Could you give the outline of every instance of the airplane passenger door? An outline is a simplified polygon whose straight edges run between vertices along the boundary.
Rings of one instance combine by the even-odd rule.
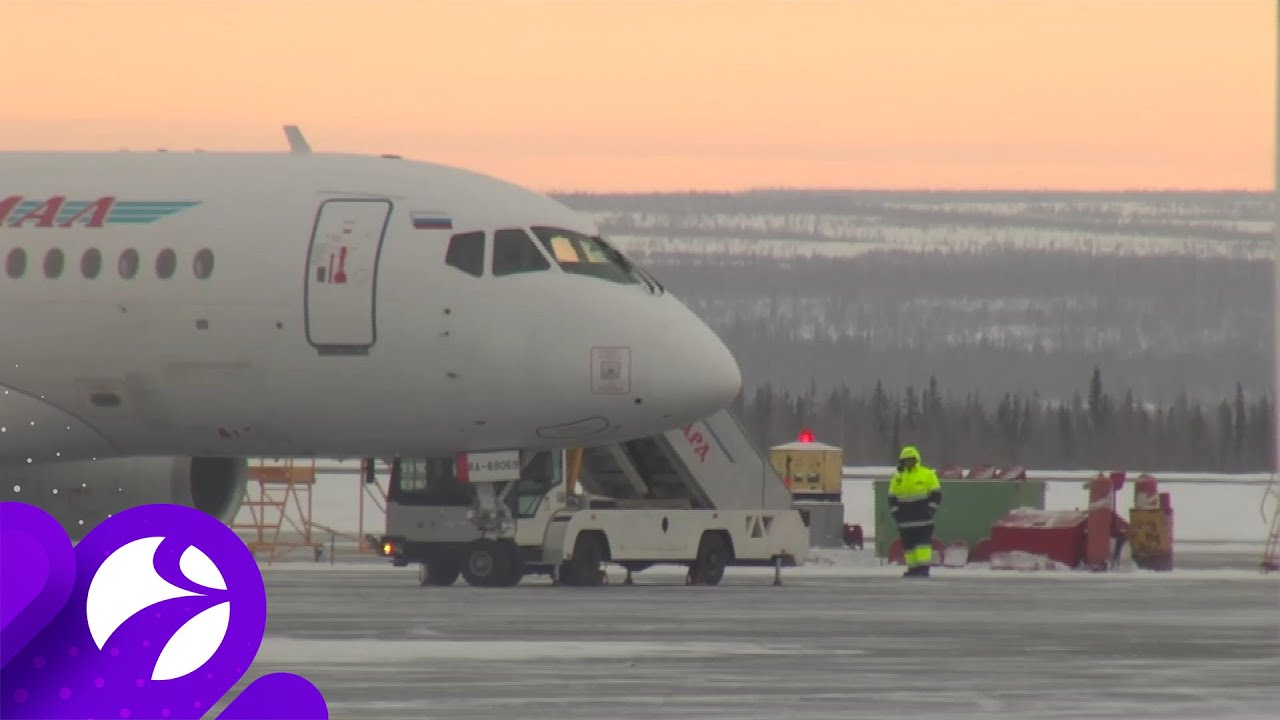
[[[307,340],[322,355],[365,355],[375,343],[377,338],[377,318],[376,297],[379,256],[393,204],[387,199],[331,199],[323,201],[318,210],[308,252],[304,305]]]

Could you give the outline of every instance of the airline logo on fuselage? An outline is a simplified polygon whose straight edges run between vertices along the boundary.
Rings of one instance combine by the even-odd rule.
[[[20,195],[0,196],[0,228],[70,228],[75,227],[100,228],[109,225],[147,224],[200,204],[200,201],[121,201],[115,196],[104,196],[91,200],[68,200],[66,196],[57,196],[41,199],[30,199]]]

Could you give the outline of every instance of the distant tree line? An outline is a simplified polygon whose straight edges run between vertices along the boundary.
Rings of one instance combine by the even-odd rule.
[[[1261,472],[1272,469],[1272,400],[1266,393],[1251,397],[1238,382],[1234,394],[1212,404],[1191,400],[1184,394],[1169,403],[1145,403],[1130,390],[1115,394],[1104,385],[1100,367],[1094,367],[1089,383],[1066,402],[1045,401],[1035,393],[1012,392],[990,397],[946,393],[934,376],[920,384],[892,390],[877,380],[871,390],[854,392],[847,385],[819,394],[816,383],[800,394],[775,390],[767,383],[739,397],[733,407],[756,442],[766,446],[794,440],[802,427],[811,429],[818,440],[842,447],[846,464],[892,465],[902,444],[918,445],[929,466],[1020,465],[1037,468],[1110,470]]]
[[[978,225],[989,228],[1073,229],[1095,233],[1122,233],[1129,236],[1166,235],[1215,238],[1221,240],[1269,240],[1269,229],[1235,226],[1234,220],[1267,222],[1275,217],[1273,194],[1260,192],[1036,192],[761,189],[752,191],[722,193],[710,192],[617,194],[557,193],[552,196],[578,211],[610,214],[603,225],[606,232],[625,232],[634,227],[626,213],[641,213],[648,221],[645,226],[686,234],[734,223],[733,215],[815,216],[850,215],[874,218],[876,222],[914,226],[947,226]],[[991,204],[1007,205],[999,211],[993,211]],[[777,238],[780,228],[774,228],[769,234]]]
[[[1096,364],[1106,368],[1111,382],[1153,402],[1173,403],[1180,393],[1206,404],[1232,392],[1237,381],[1260,392],[1271,392],[1273,332],[1270,261],[1169,256],[1121,257],[1033,251],[976,254],[876,251],[852,258],[650,257],[642,261],[666,286],[718,332],[738,358],[748,393],[767,381],[774,389],[802,393],[811,376],[821,392],[846,384],[867,389],[877,376],[890,388],[934,375],[951,387],[979,391],[989,397],[1036,388],[1046,400],[1069,401],[1080,375]]]

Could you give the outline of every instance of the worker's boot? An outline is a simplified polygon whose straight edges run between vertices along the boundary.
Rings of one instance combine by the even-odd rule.
[[[908,569],[902,576],[908,578],[915,577],[928,577],[928,566],[916,566]]]

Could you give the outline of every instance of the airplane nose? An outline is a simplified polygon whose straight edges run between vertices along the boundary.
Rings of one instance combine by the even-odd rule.
[[[679,409],[689,422],[707,417],[731,404],[740,391],[742,384],[740,368],[735,358],[717,335],[690,311],[684,310],[686,316],[685,322],[673,322],[660,349],[661,354],[655,379],[656,393]]]

